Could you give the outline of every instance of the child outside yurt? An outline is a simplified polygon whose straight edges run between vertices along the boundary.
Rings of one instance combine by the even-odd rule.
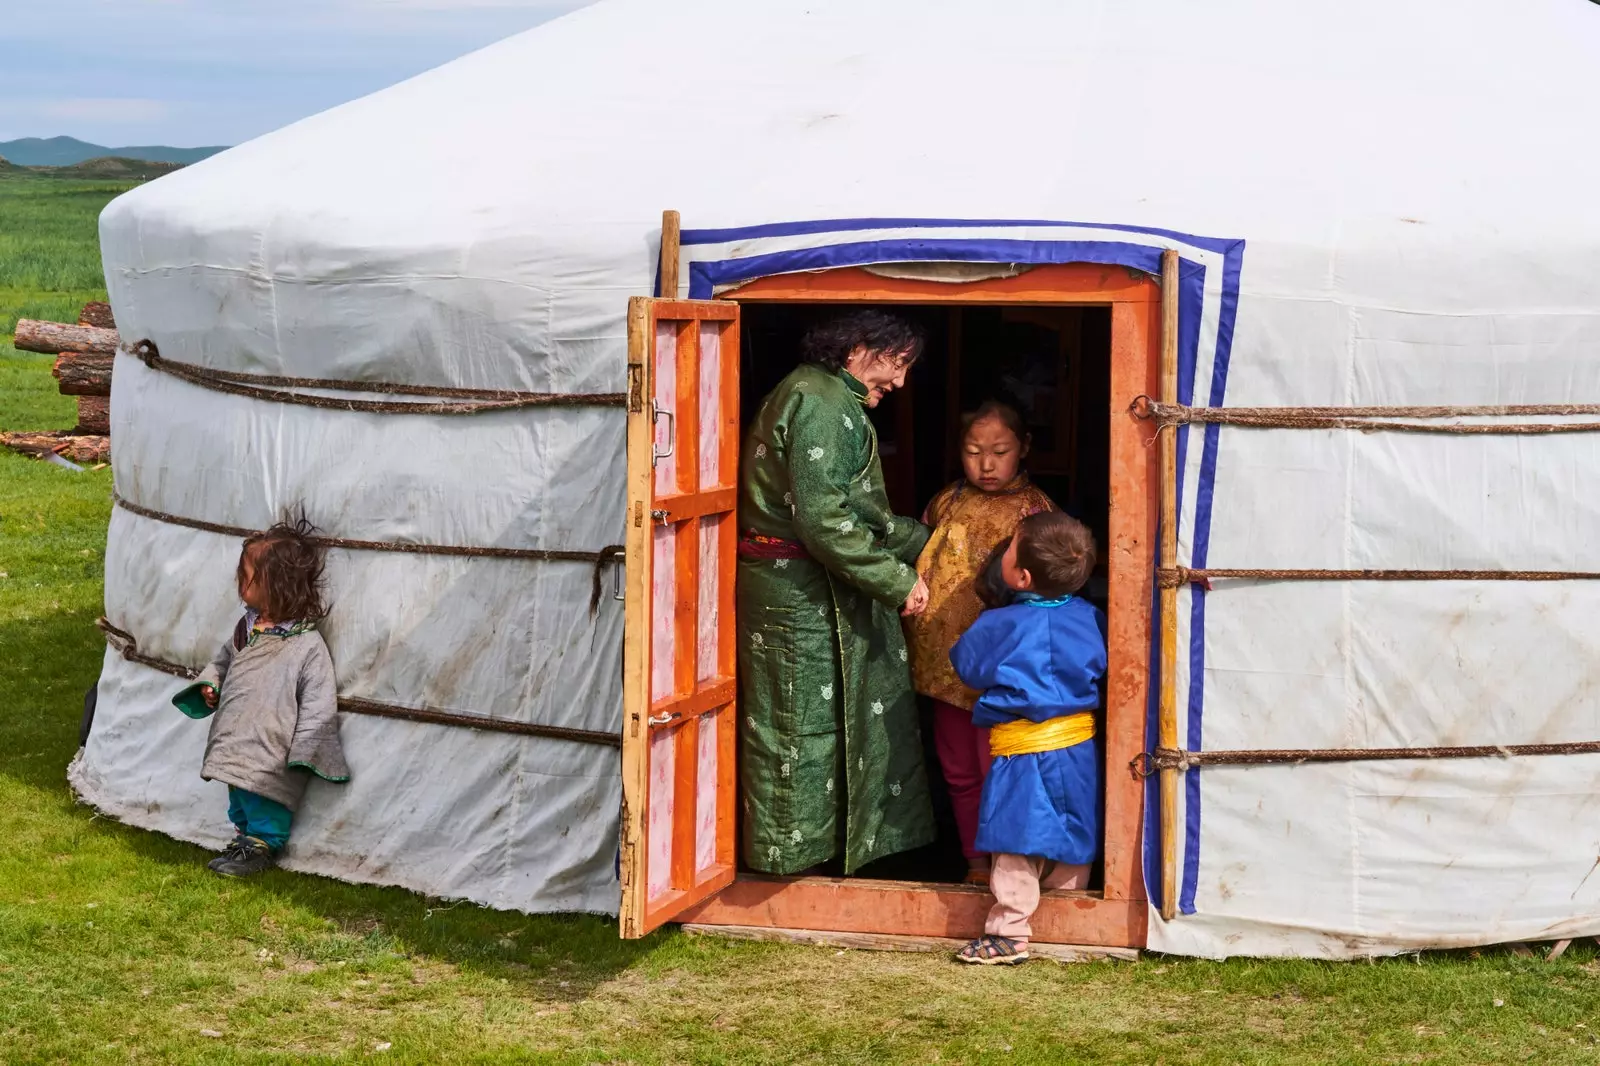
[[[328,614],[323,599],[324,558],[308,522],[281,523],[245,540],[238,563],[237,587],[247,610],[195,683],[173,696],[173,704],[192,718],[212,718],[201,776],[228,785],[230,819],[237,830],[234,840],[207,866],[223,876],[247,876],[268,869],[288,842],[294,814],[313,775],[337,783],[350,779],[338,729],[336,680],[331,656],[316,626]]]
[[[985,612],[956,644],[949,657],[963,682],[983,691],[973,709],[973,722],[989,735],[994,763],[983,789],[977,845],[995,855],[990,885],[996,901],[985,924],[985,934],[961,949],[959,961],[985,965],[1024,962],[1041,889],[1084,888],[1100,846],[1101,804],[1099,758],[1095,723],[1107,661],[1104,614],[1076,594],[1086,582],[1096,557],[1092,535],[1081,523],[1057,511],[1024,518],[1001,561],[1004,581],[1016,595],[1013,605]]]

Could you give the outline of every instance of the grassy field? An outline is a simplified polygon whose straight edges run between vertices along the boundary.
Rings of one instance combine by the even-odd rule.
[[[85,301],[106,298],[96,235],[97,214],[111,198],[132,186],[116,182],[79,181],[0,175],[0,430],[25,430],[72,426],[75,403],[36,381],[41,368],[47,376],[52,357],[15,352],[10,338],[19,317],[74,321]]]
[[[276,871],[249,882],[224,882],[205,871],[203,851],[105,820],[75,803],[63,776],[75,747],[82,694],[97,676],[103,647],[91,623],[99,611],[111,472],[77,473],[0,452],[0,1063],[260,1063],[374,1061],[389,1063],[1363,1063],[1588,1063],[1600,1060],[1600,960],[1583,944],[1553,964],[1493,951],[1358,963],[1145,961],[973,971],[934,957],[724,943],[665,932],[634,944],[619,941],[612,921],[588,916],[528,917]],[[31,242],[6,222],[0,246],[24,264],[0,263],[8,310],[65,317],[97,292],[93,263],[94,209],[111,191],[82,190],[60,199],[33,186],[0,184],[0,220],[22,219],[43,235]],[[57,402],[47,361],[0,352],[0,426],[68,426],[72,409]],[[43,262],[53,245],[71,270]]]

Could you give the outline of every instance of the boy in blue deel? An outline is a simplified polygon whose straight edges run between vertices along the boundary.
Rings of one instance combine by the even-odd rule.
[[[976,848],[992,855],[991,890],[996,900],[981,936],[956,955],[961,962],[988,965],[1020,963],[1028,958],[1029,921],[1044,889],[1084,887],[1100,844],[1101,785],[1095,722],[1107,660],[1104,615],[1075,594],[1086,584],[1096,558],[1092,534],[1082,523],[1060,512],[1043,512],[1023,518],[1001,560],[1001,579],[1012,594],[1010,604],[985,611],[952,648],[950,659],[963,683],[982,692],[973,709],[974,726],[989,728],[993,764],[983,785]]]

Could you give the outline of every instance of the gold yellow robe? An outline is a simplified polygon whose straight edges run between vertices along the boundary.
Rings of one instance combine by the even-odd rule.
[[[950,662],[949,651],[984,610],[972,583],[994,547],[1012,535],[1022,518],[1038,512],[1056,510],[1056,504],[1023,473],[997,492],[984,492],[963,479],[946,487],[931,500],[923,519],[934,530],[916,561],[916,568],[929,585],[929,604],[924,614],[904,620],[914,691],[964,709],[971,709],[980,694],[962,684]]]

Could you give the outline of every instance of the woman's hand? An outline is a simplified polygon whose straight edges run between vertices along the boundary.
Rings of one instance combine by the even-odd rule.
[[[909,617],[921,614],[926,608],[929,597],[929,590],[923,578],[919,575],[917,582],[907,597],[901,611],[902,616]]]

